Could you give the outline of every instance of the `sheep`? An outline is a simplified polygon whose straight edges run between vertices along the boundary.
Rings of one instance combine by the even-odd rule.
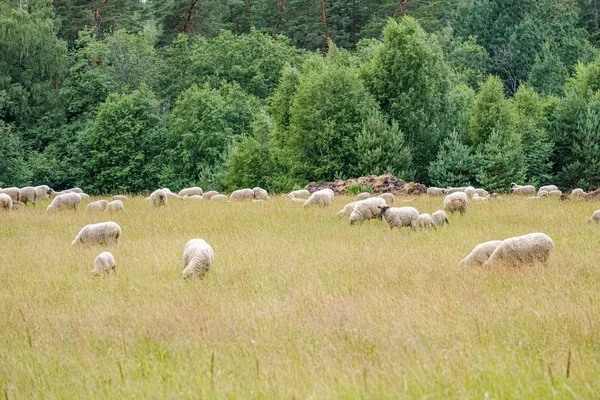
[[[13,201],[12,208],[13,211],[19,211],[25,209],[26,207],[25,203],[24,203],[20,201]]]
[[[379,197],[370,198],[356,202],[355,206],[351,213],[349,217],[350,225],[378,217],[380,213],[380,207],[387,205],[384,199]]]
[[[92,269],[91,274],[97,276],[103,273],[108,273],[112,271],[116,274],[116,264],[115,260],[113,256],[110,252],[103,252],[95,258],[93,271]]]
[[[420,228],[429,228],[434,227],[434,223],[431,215],[427,213],[423,213],[418,216],[417,221],[417,226]]]
[[[556,197],[560,197],[562,195],[562,191],[558,190],[553,190],[548,193],[548,196]]]
[[[11,197],[7,194],[3,193],[0,193],[0,209],[11,210],[12,210],[13,206],[13,201]]]
[[[429,187],[427,190],[427,195],[430,196],[440,196],[444,194],[444,189],[436,187]]]
[[[217,195],[211,197],[210,200],[210,201],[219,202],[226,202],[228,201],[228,197],[225,195],[221,194],[217,194]]]
[[[183,257],[184,263],[184,269],[182,273],[182,278],[185,279],[194,276],[202,277],[210,268],[214,259],[214,252],[210,245],[205,241],[201,239],[193,239],[188,241],[184,249],[184,253]]]
[[[585,197],[586,195],[585,191],[584,190],[580,188],[575,188],[577,189],[573,189],[571,193],[571,196],[576,197]]]
[[[465,192],[463,191],[467,188],[463,187],[459,187],[453,188],[454,187],[450,187],[443,190],[443,194],[452,194],[458,192]]]
[[[316,191],[309,197],[304,204],[304,207],[318,206],[320,207],[331,206],[334,196],[333,190],[329,189],[321,189],[323,190]]]
[[[113,245],[117,244],[122,232],[120,226],[114,222],[111,221],[86,225],[78,234],[71,244],[73,246],[77,244],[92,244],[105,245],[109,244]]]
[[[81,189],[77,187],[73,188],[72,188],[64,190],[63,193],[83,193],[85,192]]]
[[[184,197],[187,195],[188,196],[194,196],[192,195],[202,196],[203,192],[201,188],[199,187],[193,187],[189,188],[185,188],[181,190],[178,194],[179,196]]]
[[[88,194],[84,193],[75,193],[78,194],[81,198],[82,200],[86,200],[90,198],[90,196]]]
[[[387,205],[380,207],[380,212],[379,219],[385,219],[391,230],[395,227],[401,228],[410,226],[412,230],[416,230],[417,225],[417,221],[419,214],[418,210],[412,207],[406,207],[392,208]]]
[[[357,200],[358,201],[367,199],[371,197],[371,194],[367,192],[363,192],[359,194],[358,194],[356,198]]]
[[[443,203],[444,209],[452,214],[457,211],[463,214],[467,211],[468,203],[467,195],[463,192],[456,192],[446,196]]]
[[[109,203],[107,200],[98,200],[92,202],[87,205],[86,210],[87,211],[104,211]]]
[[[472,197],[476,192],[474,187],[473,186],[469,186],[464,189],[465,194],[469,197]]]
[[[158,189],[152,193],[149,197],[148,199],[150,199],[155,207],[166,206],[168,202],[168,197],[166,192],[162,189]]]
[[[489,197],[481,197],[479,194],[475,193],[474,193],[471,200],[475,202],[482,202],[489,201]]]
[[[235,191],[231,193],[230,197],[231,201],[233,201],[250,200],[254,198],[254,191],[251,189],[241,189]]]
[[[478,245],[473,249],[469,255],[462,260],[459,264],[459,266],[481,266],[488,260],[491,255],[502,242],[501,240],[493,240],[491,241],[485,242]]]
[[[306,201],[305,199],[301,198],[291,198],[290,201],[296,203],[300,203],[304,204]]]
[[[20,189],[19,190],[19,198],[18,200],[26,204],[31,203],[35,204],[37,200],[37,192],[35,188],[30,186],[26,187],[24,187]]]
[[[538,191],[538,196],[539,196],[541,191],[545,191],[549,193],[554,190],[558,190],[558,187],[554,185],[544,185],[546,186],[541,186]]]
[[[209,200],[214,196],[220,194],[216,191],[208,191],[202,195],[204,201],[205,200]]]
[[[267,191],[259,187],[256,187],[252,189],[254,196],[255,199],[260,200],[270,200],[270,198]]]
[[[53,189],[46,185],[39,185],[41,186],[36,186],[35,189],[37,193],[37,198],[40,199],[47,199],[51,197],[55,193]]]
[[[81,201],[81,196],[76,193],[65,193],[55,197],[45,211],[52,212],[64,209],[72,209],[77,210]]]
[[[588,221],[589,222],[594,222],[599,223],[600,221],[600,210],[596,210]]]
[[[11,197],[12,200],[14,201],[18,201],[19,199],[19,188],[13,187],[8,187],[10,188],[5,188],[0,190],[0,193],[2,193],[6,194]]]
[[[517,266],[525,264],[541,263],[542,265],[546,264],[554,246],[552,239],[543,233],[532,233],[526,235],[505,239],[495,250],[484,264],[487,267],[497,265],[506,265]]]
[[[545,190],[541,190],[538,192],[538,196],[532,196],[538,198],[547,197],[549,194],[549,192]]]
[[[112,195],[112,200],[128,201],[128,197],[124,195],[114,195],[113,197]]]
[[[106,211],[111,212],[124,211],[124,203],[120,200],[112,200],[106,207]]]
[[[530,196],[535,195],[536,191],[534,186],[530,185],[525,186],[521,186],[514,183],[511,183],[510,189],[510,193],[520,195],[526,195]]]
[[[184,197],[183,195],[183,200],[197,200],[195,201],[203,200],[203,196],[199,195],[185,195]]]
[[[484,189],[478,188],[476,190],[475,188],[475,193],[479,195],[481,197],[487,197],[489,196],[489,192]]]
[[[438,226],[440,225],[449,224],[449,221],[446,213],[442,210],[438,210],[432,214],[433,225],[437,227]]]
[[[394,194],[390,193],[383,193],[378,196],[379,197],[383,198],[386,202],[387,205],[392,206],[395,200],[395,198]]]
[[[341,218],[345,216],[345,215],[349,215],[354,209],[354,208],[358,202],[359,201],[354,201],[344,206],[344,208],[337,213],[337,216]],[[292,201],[305,203],[304,202],[306,200],[293,198]]]
[[[300,190],[297,190],[290,192],[287,196],[288,199],[298,198],[299,199],[308,199],[310,196],[311,195],[309,191],[304,189]]]

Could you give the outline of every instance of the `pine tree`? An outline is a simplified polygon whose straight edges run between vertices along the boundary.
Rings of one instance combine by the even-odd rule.
[[[445,140],[438,153],[436,160],[431,163],[429,167],[429,176],[434,185],[441,187],[451,186],[456,187],[471,185],[475,181],[474,177],[476,169],[476,159],[469,147],[460,142],[457,131],[453,131]]]
[[[525,177],[524,158],[522,147],[519,138],[504,131],[493,130],[491,135],[483,146],[477,153],[477,157],[478,165],[476,178],[480,185],[490,191],[499,192],[506,192],[509,188],[511,182],[523,182]]]
[[[573,187],[579,187],[585,190],[596,190],[600,185],[600,102],[596,102],[594,105],[590,105],[580,119],[574,139],[573,146],[573,161],[565,167],[565,173]]]

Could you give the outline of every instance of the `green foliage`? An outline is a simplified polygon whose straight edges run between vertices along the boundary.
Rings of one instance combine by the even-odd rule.
[[[570,163],[565,166],[564,170],[563,179],[571,185],[568,187],[579,187],[585,190],[594,190],[600,187],[600,101],[596,101],[588,106],[584,113],[580,118],[575,135],[573,145],[573,157]]]
[[[475,173],[477,169],[477,161],[475,156],[467,145],[461,143],[458,133],[454,131],[445,139],[443,144],[440,148],[436,160],[431,163],[428,170],[430,179],[435,186],[442,187],[458,187],[467,186],[473,184],[475,180]]]
[[[536,55],[535,60],[529,75],[529,83],[538,93],[546,95],[561,95],[563,92],[563,88],[568,75],[567,69],[558,56],[550,50],[548,43],[543,46],[541,54]]]
[[[476,177],[481,186],[490,191],[497,192],[507,192],[511,182],[523,182],[525,177],[524,158],[522,147],[518,137],[507,132],[494,129],[486,142],[477,153],[477,157],[478,167]]]
[[[356,183],[349,185],[347,189],[347,194],[351,196],[355,196],[361,193],[366,192],[373,194],[373,189],[371,185],[366,185],[362,186],[359,184]]]
[[[30,181],[31,176],[24,159],[24,148],[19,137],[10,126],[0,121],[0,187],[23,186]]]
[[[452,127],[457,133],[460,141],[465,143],[469,142],[469,127],[471,115],[473,108],[473,104],[475,100],[476,94],[473,89],[472,89],[465,84],[460,84],[453,87],[448,94],[448,117],[447,115],[448,126]]]

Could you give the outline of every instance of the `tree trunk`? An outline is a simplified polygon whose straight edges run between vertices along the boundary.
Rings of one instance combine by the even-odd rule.
[[[398,4],[398,5],[393,15],[395,18],[398,14],[402,13],[402,15],[405,11],[405,6],[408,2],[408,0],[396,0]]]
[[[182,32],[187,33],[188,29],[189,29],[189,25],[193,12],[194,9],[198,7],[198,0],[192,0],[189,7],[188,8],[186,18],[184,24],[182,28]]]
[[[327,23],[327,12],[324,0],[320,0],[322,17],[322,21],[325,27],[325,50],[327,51],[329,47],[329,31]]]
[[[277,0],[277,12],[278,16],[274,27],[272,33],[272,38],[275,38],[275,35],[278,28],[281,23],[283,17],[283,13],[285,10],[285,0]]]
[[[94,11],[93,12],[93,16],[94,24],[96,27],[96,29],[98,32],[102,19],[100,14],[104,6],[107,4],[108,0],[103,0],[102,4]]]

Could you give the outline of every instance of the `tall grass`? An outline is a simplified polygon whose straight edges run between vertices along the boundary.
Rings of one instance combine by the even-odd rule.
[[[16,213],[0,213],[0,388],[7,399],[36,398],[337,398],[598,398],[600,391],[600,265],[598,261],[600,226],[585,222],[598,205],[591,202],[528,201],[508,196],[503,201],[471,205],[466,216],[452,216],[449,227],[430,231],[390,230],[384,222],[372,221],[353,227],[335,214],[350,198],[337,197],[333,208],[308,210],[279,198],[264,204],[247,203],[171,202],[167,208],[155,209],[138,197],[128,201],[122,214],[66,212],[45,214],[45,204]],[[477,243],[540,231],[554,239],[555,249],[548,267],[494,270],[458,268],[458,263]],[[69,246],[84,224],[115,220],[124,230],[119,246],[110,249],[117,261],[117,274],[94,279],[90,273],[95,256],[106,248]],[[183,246],[189,239],[198,237],[208,240],[217,255],[213,267],[203,280],[181,280]],[[410,203],[424,213],[441,209],[442,198],[422,198]]]

